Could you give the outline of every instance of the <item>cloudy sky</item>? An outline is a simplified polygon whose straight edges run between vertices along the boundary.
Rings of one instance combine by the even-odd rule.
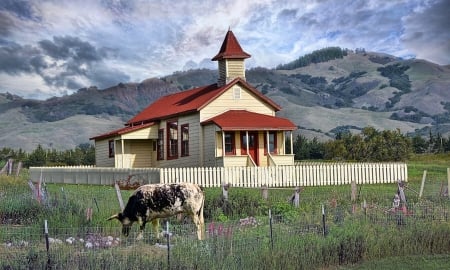
[[[234,32],[244,50],[253,56],[245,62],[248,68],[259,66],[270,68],[289,62],[305,54],[324,47],[335,46],[352,49],[364,48],[368,51],[382,52],[405,58],[415,57],[443,65],[450,65],[450,0],[224,0],[180,0],[176,1],[164,0],[0,0],[0,92],[9,92],[27,98],[43,99],[72,93],[82,87],[96,86],[102,89],[123,82],[138,82],[151,77],[160,77],[181,70],[201,67],[216,68],[216,62],[209,61],[218,51],[229,27]]]

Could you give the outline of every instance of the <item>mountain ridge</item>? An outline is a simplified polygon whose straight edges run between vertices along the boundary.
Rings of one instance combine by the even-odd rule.
[[[245,76],[249,83],[281,106],[282,110],[277,115],[289,118],[299,127],[298,132],[308,137],[316,137],[322,140],[333,138],[337,132],[348,130],[356,132],[369,125],[381,130],[399,128],[402,133],[427,135],[430,131],[439,132],[444,135],[450,134],[450,65],[444,66],[418,59],[403,60],[390,55],[373,52],[367,52],[362,51],[346,51],[346,55],[341,58],[318,62],[291,69],[281,69],[281,65],[274,69],[259,67],[248,69]],[[43,101],[26,99],[7,93],[0,93],[0,147],[20,148],[26,151],[34,150],[40,143],[43,147],[61,149],[71,149],[80,144],[88,142],[89,138],[117,128],[123,127],[124,123],[159,97],[192,88],[217,82],[217,70],[197,69],[186,71],[181,71],[159,78],[150,78],[138,83],[133,82],[123,83],[104,89],[93,87],[79,89],[75,94],[59,97],[54,97]]]

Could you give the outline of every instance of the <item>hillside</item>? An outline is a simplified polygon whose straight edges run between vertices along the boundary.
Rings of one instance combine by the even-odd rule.
[[[308,137],[317,137],[322,140],[333,138],[338,131],[346,130],[357,131],[369,125],[381,130],[397,128],[404,133],[419,133],[426,136],[431,128],[432,132],[440,132],[446,136],[450,133],[450,67],[437,65],[423,60],[404,60],[380,53],[346,51],[345,55],[328,60],[323,60],[305,64],[299,67],[291,64],[281,65],[276,69],[256,68],[248,70],[246,74],[247,81],[276,102],[284,109],[277,114],[291,119],[299,128],[298,132]],[[46,148],[69,149],[88,141],[90,137],[121,127],[130,118],[160,96],[216,82],[218,71],[202,69],[176,73],[159,79],[154,78],[138,83],[124,83],[102,90],[94,87],[81,89],[73,95],[52,98],[44,101],[23,99],[7,93],[0,94],[0,147],[21,148],[25,150],[32,150],[39,144]]]

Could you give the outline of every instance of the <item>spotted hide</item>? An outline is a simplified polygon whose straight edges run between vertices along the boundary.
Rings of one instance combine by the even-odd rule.
[[[204,219],[203,215],[204,201],[204,194],[202,190],[198,185],[189,183],[182,183],[178,184],[150,184],[141,186],[132,193],[122,213],[111,216],[108,220],[117,219],[122,223],[122,233],[127,237],[134,222],[138,223],[140,227],[140,231],[136,239],[142,239],[146,222],[152,222],[154,234],[158,237],[159,218],[166,218],[180,213],[184,213],[190,216],[197,227],[197,235],[200,240],[204,239]]]

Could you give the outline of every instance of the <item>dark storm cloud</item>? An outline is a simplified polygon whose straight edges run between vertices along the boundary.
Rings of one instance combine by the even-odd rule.
[[[45,63],[41,63],[41,57],[39,49],[31,46],[23,46],[16,44],[7,44],[9,45],[0,47],[0,71],[10,74],[29,73],[34,72],[36,69],[45,67]]]
[[[10,0],[1,0],[0,3],[0,11],[7,11],[7,12],[15,14],[16,17],[27,19],[32,19],[36,16],[34,16],[30,1]]]
[[[78,62],[86,62],[99,61],[105,56],[105,52],[102,50],[98,50],[92,45],[89,42],[83,41],[77,37],[65,36],[63,37],[53,37],[53,41],[49,40],[43,40],[39,42],[40,47],[44,50],[45,53],[55,59],[66,59],[70,58]]]
[[[12,75],[26,74],[25,73],[38,75],[42,78],[46,85],[56,88],[62,88],[73,90],[87,86],[83,82],[103,88],[108,87],[116,83],[128,81],[130,77],[123,72],[107,66],[104,61],[108,58],[107,54],[108,50],[104,48],[97,48],[88,42],[84,41],[77,37],[67,36],[57,36],[50,40],[41,40],[38,47],[27,45],[23,46],[15,43],[6,42],[0,48],[0,71]]]
[[[11,29],[14,24],[13,21],[7,13],[0,11],[0,36],[5,37],[5,36],[9,36],[12,32],[12,29]]]
[[[450,1],[446,0],[442,0],[423,10],[414,13],[407,17],[405,21],[405,31],[402,40],[411,50],[415,52],[418,58],[422,58],[429,59],[440,64],[448,64],[450,61],[450,33],[449,29],[450,25],[450,18],[449,14],[450,8]]]
[[[85,86],[79,81],[89,81],[90,85],[95,85],[101,88],[110,86],[114,83],[129,80],[129,76],[120,71],[107,67],[103,62],[107,57],[107,49],[101,48],[97,48],[88,42],[84,41],[77,37],[67,36],[62,37],[54,37],[53,40],[43,40],[39,42],[40,47],[43,51],[43,53],[55,60],[61,60],[62,64],[57,65],[58,72],[49,74],[41,75],[46,83],[55,87],[66,87],[70,89],[78,89]]]

